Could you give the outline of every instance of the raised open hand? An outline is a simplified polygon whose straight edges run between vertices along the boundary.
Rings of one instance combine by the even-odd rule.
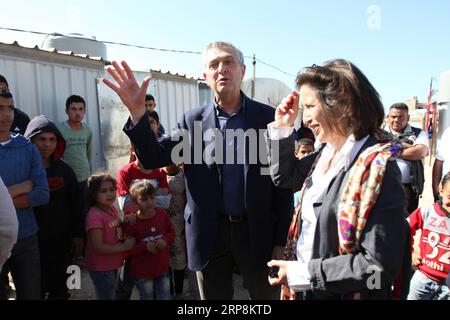
[[[290,95],[283,99],[281,103],[277,108],[275,114],[275,127],[292,127],[294,124],[298,114],[299,110],[299,96],[297,92],[293,91]]]
[[[128,65],[124,60],[121,63],[123,70],[116,61],[112,61],[113,68],[108,68],[107,71],[115,81],[115,83],[103,78],[103,82],[117,94],[128,109],[130,113],[132,122],[135,124],[140,120],[145,113],[145,98],[151,77],[149,76],[145,78],[141,86],[138,85],[133,73]]]

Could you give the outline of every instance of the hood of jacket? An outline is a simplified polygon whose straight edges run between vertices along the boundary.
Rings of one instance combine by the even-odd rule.
[[[43,115],[39,115],[32,119],[28,125],[24,135],[26,139],[31,139],[42,133],[49,132],[54,133],[57,138],[57,146],[52,156],[52,160],[56,161],[61,159],[64,153],[66,145],[66,142],[61,133],[57,127],[47,116]]]

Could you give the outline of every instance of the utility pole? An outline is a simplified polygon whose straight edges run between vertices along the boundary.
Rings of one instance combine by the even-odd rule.
[[[252,61],[253,69],[252,82],[251,93],[251,97],[253,100],[255,95],[255,91],[256,73],[256,57],[254,53],[253,58],[253,63]]]
[[[433,78],[431,78],[428,97],[428,101],[425,103],[418,103],[417,106],[424,107],[427,109],[425,130],[427,133],[430,140],[429,143],[430,156],[429,157],[429,165],[431,165],[433,153],[433,150],[435,146],[436,136],[436,126],[437,120],[436,118],[438,114],[437,111],[437,102],[432,102],[432,98],[436,91],[437,90],[433,90]]]

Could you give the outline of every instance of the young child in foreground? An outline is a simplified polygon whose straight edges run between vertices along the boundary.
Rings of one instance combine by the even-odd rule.
[[[174,241],[175,231],[170,218],[164,210],[156,208],[156,202],[155,189],[150,181],[144,180],[135,182],[131,187],[130,195],[139,208],[138,214],[135,222],[128,221],[124,223],[124,231],[126,237],[131,237],[136,239],[136,243],[132,250],[129,252],[131,269],[131,275],[140,294],[140,300],[170,300],[169,256],[169,246]]]
[[[85,262],[91,278],[93,282],[98,300],[113,300],[116,285],[118,277],[118,269],[122,267],[126,252],[133,248],[136,239],[130,238],[123,241],[123,233],[121,227],[121,221],[115,208],[114,203],[116,199],[116,180],[109,175],[103,174],[89,176],[87,183],[87,199],[90,209],[87,216],[86,225],[86,230],[88,237]]]

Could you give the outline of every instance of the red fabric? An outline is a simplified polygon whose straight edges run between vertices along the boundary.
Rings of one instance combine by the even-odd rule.
[[[58,136],[57,145],[55,150],[52,156],[52,160],[55,161],[59,160],[62,158],[65,151],[66,145],[66,143],[64,139]]]
[[[117,196],[122,196],[128,194],[132,183],[136,180],[147,179],[154,179],[158,181],[160,188],[169,188],[165,172],[161,169],[154,169],[148,174],[142,172],[137,166],[135,162],[133,162],[121,168],[118,174],[117,179],[118,186],[117,191]]]
[[[409,216],[409,220],[412,238],[418,229],[422,230],[419,246],[422,261],[418,268],[424,274],[431,279],[440,283],[445,282],[450,270],[450,219],[442,210],[439,204],[435,203],[429,211],[425,221],[420,207]],[[413,245],[413,238],[411,242]]]
[[[169,267],[169,253],[168,248],[173,241],[175,236],[175,230],[169,217],[163,209],[156,209],[156,213],[151,219],[141,219],[138,217],[134,225],[127,223],[124,224],[124,232],[126,237],[134,237],[136,240],[136,244],[133,249],[129,251],[131,274],[134,278],[141,279],[155,278],[167,272]],[[168,245],[155,254],[148,252],[146,248],[146,241],[152,241],[147,238],[157,236],[161,235]]]
[[[117,178],[117,196],[123,196],[129,194],[130,188],[133,182],[137,180],[147,179],[152,180],[157,180],[160,188],[164,188],[169,189],[166,173],[161,169],[154,169],[148,174],[143,173],[137,166],[135,162],[132,162],[121,168],[119,172]],[[131,212],[125,212],[125,215],[129,214]]]
[[[134,153],[130,152],[130,156],[129,163],[131,163],[135,161],[136,161],[136,155],[135,157]]]
[[[404,268],[402,265],[402,269],[401,267],[399,274],[395,280],[394,281],[392,294],[392,298],[395,300],[400,300],[401,298],[402,289],[404,286]]]

